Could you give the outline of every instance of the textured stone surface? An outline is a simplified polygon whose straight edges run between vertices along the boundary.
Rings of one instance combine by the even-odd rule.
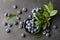
[[[60,12],[55,16],[52,21],[53,23],[51,24],[54,24],[58,25],[58,29],[56,30],[52,29],[51,34],[53,35],[49,38],[44,36],[40,38],[36,39],[37,38],[33,38],[33,35],[27,33],[24,29],[22,30],[18,29],[18,25],[16,28],[15,26],[11,28],[11,33],[9,34],[8,35],[5,31],[6,27],[3,26],[2,23],[5,19],[4,14],[6,12],[12,13],[16,13],[17,10],[13,9],[12,6],[16,4],[18,7],[18,9],[22,9],[24,7],[28,8],[28,11],[27,12],[22,14],[21,16],[22,20],[21,18],[22,21],[27,18],[30,13],[31,15],[31,10],[34,8],[43,6],[44,3],[48,3],[50,1],[48,0],[0,0],[0,40],[60,40]],[[49,0],[53,2],[54,6],[54,8],[59,10],[60,11],[60,7],[59,3],[60,5],[60,0]],[[21,33],[22,32],[26,33],[26,38],[21,38],[21,34],[20,36]]]

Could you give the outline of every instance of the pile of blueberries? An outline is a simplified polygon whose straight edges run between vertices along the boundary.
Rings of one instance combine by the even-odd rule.
[[[22,10],[18,9],[17,12],[18,16],[17,16],[15,21],[13,22],[15,23],[11,23],[7,21],[8,22],[3,22],[4,26],[7,26],[6,31],[5,29],[6,33],[10,33],[11,31],[11,29],[10,28],[14,26],[12,25],[20,26],[17,28],[22,29],[23,27],[24,22],[22,22],[20,16],[19,15],[23,13],[21,12],[27,12],[27,8],[22,8]],[[6,17],[6,18],[11,16],[13,14],[9,13],[4,13],[4,17]],[[17,5],[13,5],[13,9],[17,9],[19,7]],[[20,34],[22,35],[20,36],[25,37],[25,34],[23,33]]]
[[[36,33],[40,31],[40,27],[38,25],[37,27],[35,23],[36,19],[34,18],[29,18],[31,19],[27,19],[25,22],[25,27],[26,31],[28,31],[30,33]]]

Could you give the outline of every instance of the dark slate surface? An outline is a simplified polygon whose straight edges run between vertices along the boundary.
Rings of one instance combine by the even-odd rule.
[[[32,13],[31,12],[32,8],[37,7],[42,7],[44,3],[49,3],[47,2],[52,1],[53,5],[54,3],[54,8],[60,11],[60,7],[59,3],[60,5],[60,0],[0,0],[0,40],[60,40],[60,12],[58,12],[58,13],[54,18],[53,17],[52,24],[56,24],[58,27],[59,28],[55,30],[53,29],[52,28],[51,37],[47,37],[43,36],[42,37],[37,39],[38,38],[33,38],[33,35],[29,34],[28,34],[23,28],[21,32],[20,28],[19,30],[17,25],[17,27],[15,26],[11,28],[9,29],[11,29],[11,33],[7,34],[5,31],[6,28],[8,28],[8,27],[4,27],[2,24],[3,21],[5,20],[4,15],[5,12],[13,13],[17,13],[15,12],[19,9],[23,9],[21,8],[26,7],[28,8],[28,12],[26,13],[24,13],[21,15],[22,21],[27,18],[28,15]],[[11,7],[15,4],[18,5],[18,9],[16,9],[16,10]],[[24,38],[21,37],[21,33],[25,33],[26,35],[26,37]]]

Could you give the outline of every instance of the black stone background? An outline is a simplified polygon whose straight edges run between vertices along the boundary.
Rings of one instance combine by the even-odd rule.
[[[60,0],[0,0],[0,40],[60,40]],[[52,1],[53,5],[54,5],[54,9],[55,9],[59,10],[58,14],[52,19],[52,26],[54,24],[58,26],[58,29],[54,30],[53,28],[51,32],[51,37],[47,37],[43,36],[42,37],[37,39],[38,38],[33,38],[33,35],[29,34],[23,29],[22,30],[18,29],[18,26],[14,26],[11,28],[9,29],[11,29],[11,33],[7,34],[5,31],[6,27],[7,29],[8,27],[3,26],[2,22],[5,20],[4,13],[6,12],[13,13],[17,13],[15,12],[19,9],[23,9],[21,8],[26,7],[28,8],[28,12],[27,13],[23,13],[21,16],[22,20],[21,18],[22,21],[27,18],[28,15],[32,13],[31,12],[32,8],[37,7],[42,7],[44,3],[45,4],[46,4],[50,1]],[[16,10],[11,7],[15,4],[18,5],[18,9],[16,9]],[[23,39],[20,35],[21,33],[25,33],[26,35],[25,39],[24,37]]]

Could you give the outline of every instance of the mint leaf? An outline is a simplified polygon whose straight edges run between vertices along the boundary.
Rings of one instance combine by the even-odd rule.
[[[48,12],[46,11],[44,11],[43,16],[44,14],[45,18],[49,18],[50,16]]]
[[[17,14],[12,14],[11,16],[7,18],[7,21],[12,21],[16,20]]]
[[[34,38],[40,38],[42,36],[42,32],[37,32],[39,33],[34,34]]]
[[[48,5],[45,5],[44,3],[44,8],[49,14],[50,12]]]
[[[53,4],[50,2],[49,1],[48,7],[51,12],[53,9]]]
[[[51,18],[48,18],[48,20],[51,20]]]
[[[43,20],[39,20],[35,22],[36,24],[36,26],[41,26],[43,22]]]
[[[44,23],[42,26],[42,27],[44,31],[47,27],[47,23]]]
[[[36,12],[36,16],[38,19],[39,21],[41,18],[41,14],[38,12]]]
[[[50,22],[48,20],[48,27],[50,27]]]
[[[52,12],[51,10],[50,16],[53,16],[57,14],[58,10],[53,10]]]

